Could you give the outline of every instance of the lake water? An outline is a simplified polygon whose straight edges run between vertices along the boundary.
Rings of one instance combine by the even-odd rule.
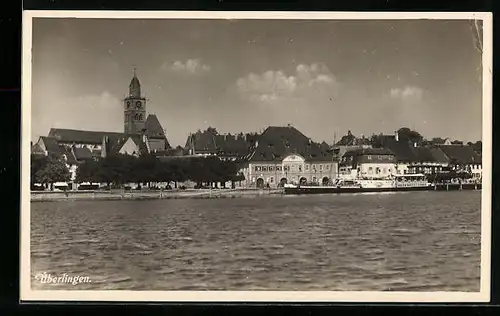
[[[105,290],[279,290],[434,291],[479,291],[480,269],[480,191],[459,192],[418,192],[374,194],[298,196],[266,196],[257,198],[126,201],[80,201],[31,203],[32,289]],[[35,280],[35,275],[44,271],[58,277],[65,273],[69,276],[79,275],[90,277],[92,283],[70,284],[43,284]]]

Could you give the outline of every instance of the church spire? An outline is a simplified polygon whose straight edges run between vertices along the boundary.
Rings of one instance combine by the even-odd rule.
[[[137,98],[141,98],[141,88],[139,80],[137,77],[136,71],[136,67],[134,67],[133,72],[133,77],[130,83],[129,88],[129,97]]]

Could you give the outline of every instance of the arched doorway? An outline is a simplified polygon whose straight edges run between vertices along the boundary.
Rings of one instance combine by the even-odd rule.
[[[279,186],[282,187],[286,184],[288,183],[286,182],[288,182],[286,178],[282,178],[280,181]]]
[[[324,186],[328,185],[330,181],[328,177],[324,177],[322,180],[322,185]]]
[[[258,178],[256,184],[257,188],[264,188],[264,179],[262,178]]]
[[[305,177],[301,177],[299,181],[299,184],[302,185],[306,185],[307,183],[307,179]]]

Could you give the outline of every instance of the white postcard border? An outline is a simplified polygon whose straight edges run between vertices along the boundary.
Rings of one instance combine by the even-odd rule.
[[[491,273],[491,239],[492,121],[492,13],[486,12],[330,12],[243,12],[189,11],[23,11],[22,53],[22,75],[21,138],[21,224],[20,247],[21,251],[20,274],[20,301],[152,301],[175,302],[423,302],[486,302],[490,301]],[[317,20],[368,20],[447,19],[451,20],[468,19],[483,20],[483,139],[483,175],[481,229],[481,279],[479,292],[387,292],[331,291],[81,291],[71,290],[65,291],[31,290],[30,243],[30,152],[31,118],[32,22],[33,18],[94,18],[117,19],[294,19]]]

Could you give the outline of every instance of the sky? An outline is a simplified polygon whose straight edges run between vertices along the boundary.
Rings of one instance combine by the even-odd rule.
[[[354,135],[391,134],[400,127],[408,127],[418,131],[426,138],[445,137],[467,141],[480,141],[482,132],[482,109],[481,54],[476,47],[470,23],[465,20],[322,20],[152,20],[37,18],[33,20],[32,69],[32,140],[48,134],[51,127],[123,132],[123,101],[135,68],[147,101],[146,112],[157,115],[171,144],[183,146],[189,133],[212,126],[222,133],[261,132],[268,126],[285,126],[290,124],[315,141],[332,143],[350,130]]]

